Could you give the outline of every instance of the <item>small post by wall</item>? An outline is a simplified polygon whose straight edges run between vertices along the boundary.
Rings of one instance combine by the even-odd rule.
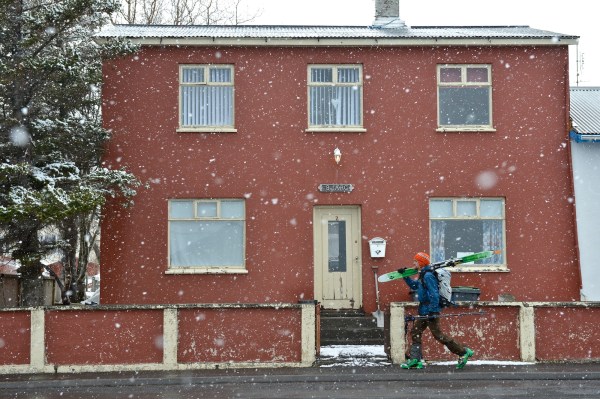
[[[163,365],[168,369],[176,368],[178,360],[177,358],[178,344],[178,309],[174,308],[165,308],[163,315]]]
[[[305,365],[312,365],[316,360],[316,339],[315,335],[316,327],[316,315],[315,304],[301,304],[301,311],[302,324],[301,337],[302,342],[301,353],[301,363]]]
[[[405,361],[406,341],[404,325],[405,321],[405,311],[404,306],[398,303],[391,303],[390,312],[390,356],[393,364],[400,364]]]
[[[45,367],[45,312],[43,308],[36,308],[31,310],[30,317],[31,322],[30,349],[30,365],[31,369],[39,372],[43,372]]]
[[[535,324],[534,307],[524,303],[520,305],[519,318],[519,336],[520,342],[521,360],[525,362],[536,362]]]

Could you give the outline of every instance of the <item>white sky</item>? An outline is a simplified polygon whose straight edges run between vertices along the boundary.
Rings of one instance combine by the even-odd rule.
[[[497,25],[528,25],[534,28],[572,35],[580,36],[579,46],[570,46],[571,59],[570,74],[570,86],[577,86],[576,69],[576,54],[583,62],[580,67],[579,86],[600,86],[600,17],[597,11],[597,2],[588,0],[495,0],[400,0],[400,17],[408,26],[474,26]],[[249,24],[258,25],[355,25],[362,26],[371,25],[374,19],[375,0],[245,0],[245,4],[251,10],[262,10],[262,14]]]

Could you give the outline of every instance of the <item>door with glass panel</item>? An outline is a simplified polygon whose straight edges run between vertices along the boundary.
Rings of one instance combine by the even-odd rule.
[[[315,297],[325,309],[359,309],[362,305],[362,298],[360,228],[360,208],[356,206],[323,206],[314,208],[314,218],[313,222],[314,236]]]

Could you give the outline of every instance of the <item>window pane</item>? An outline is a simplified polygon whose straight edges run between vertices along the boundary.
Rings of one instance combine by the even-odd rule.
[[[212,82],[216,82],[223,83],[232,82],[231,75],[231,69],[229,68],[210,68],[209,73],[209,81]]]
[[[328,272],[346,272],[346,221],[328,221]]]
[[[194,218],[193,201],[171,201],[169,204],[169,218],[176,219],[190,219]]]
[[[503,237],[502,220],[476,220],[445,220],[441,221],[431,220],[432,242],[432,261],[435,262],[441,261],[451,257],[455,257],[460,253],[469,253],[480,252],[485,250],[498,249],[502,248]],[[496,255],[493,257],[475,261],[475,265],[490,264],[503,264],[502,255]]]
[[[317,83],[322,82],[333,82],[333,69],[331,68],[311,68],[311,82]]]
[[[461,217],[462,216],[472,217],[477,216],[476,202],[474,201],[458,201],[457,204],[457,216]]]
[[[360,69],[358,68],[338,68],[338,82],[341,83],[349,83],[356,82],[356,83],[360,82]]]
[[[467,68],[467,82],[488,82],[488,69],[486,68],[477,67],[473,68]]]
[[[244,202],[240,200],[238,201],[221,201],[221,218],[226,219],[244,219]]]
[[[182,126],[233,126],[233,86],[193,86],[191,87],[182,87],[181,94],[182,92]]]
[[[204,82],[204,68],[200,67],[194,68],[189,68],[185,67],[187,68],[182,68],[182,83],[200,83]]]
[[[430,200],[430,217],[432,218],[449,217],[453,217],[452,204],[452,200]]]
[[[361,95],[361,88],[357,86],[345,87],[319,86],[310,88],[310,121],[311,125],[324,125],[328,126],[339,125],[344,125],[357,126],[361,124],[361,105],[360,101]]]
[[[502,200],[481,200],[480,205],[480,213],[481,217],[502,217]]]
[[[207,266],[243,266],[243,221],[170,221],[170,266],[176,267]]]
[[[489,87],[439,87],[440,125],[490,125],[489,97]]]
[[[217,202],[198,202],[197,205],[197,217],[202,218],[206,218],[210,217],[213,218],[218,216],[217,213]]]
[[[440,82],[450,83],[452,82],[459,83],[462,81],[461,78],[461,68],[457,68],[443,67],[444,68],[440,68]]]

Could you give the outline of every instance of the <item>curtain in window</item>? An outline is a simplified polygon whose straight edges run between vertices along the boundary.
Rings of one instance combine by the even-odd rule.
[[[170,267],[191,267],[206,266],[210,267],[227,266],[243,266],[244,241],[243,234],[244,221],[170,221]]]
[[[483,220],[483,251],[502,249],[503,243],[503,236],[502,221],[498,220]],[[493,257],[482,260],[482,263],[495,264],[503,264],[502,254],[498,255],[494,255]]]
[[[352,86],[346,85],[335,85],[333,73],[334,69],[330,68],[315,68],[311,69],[311,83],[331,83],[331,86],[314,86],[310,87],[310,124],[313,126],[361,126],[361,103],[360,68],[337,68],[337,81],[335,82],[344,84],[353,83],[357,84]]]
[[[341,126],[357,126],[361,125],[360,99],[361,91],[360,87],[356,86],[342,86],[336,87],[318,86],[310,88],[310,124],[316,126],[321,125],[330,126],[334,125]]]
[[[182,126],[233,126],[233,87],[229,86],[186,86],[182,88]]]
[[[436,262],[441,261],[446,259],[445,248],[445,239],[446,221],[431,221],[431,229],[432,255],[431,253],[432,262]]]
[[[182,86],[181,91],[181,122],[182,126],[233,126],[233,86],[229,85],[210,85],[216,83],[232,83],[232,70],[229,68],[209,68],[208,79],[208,85],[202,85]],[[183,70],[182,82],[186,83],[200,83],[204,82],[204,68],[187,68]]]

